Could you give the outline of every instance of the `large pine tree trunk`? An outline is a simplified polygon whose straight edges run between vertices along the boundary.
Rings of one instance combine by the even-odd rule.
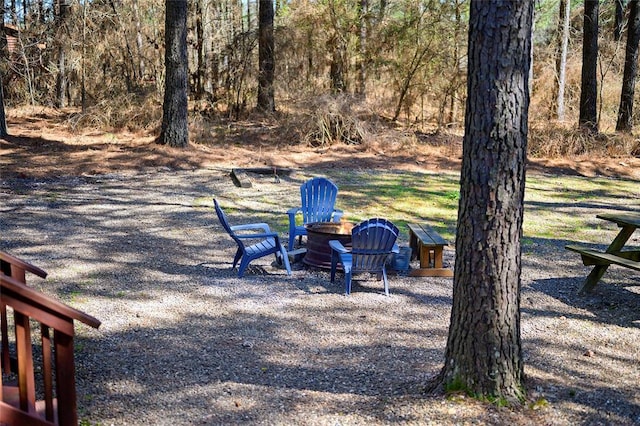
[[[632,132],[633,124],[633,112],[635,85],[637,73],[638,51],[640,40],[640,13],[639,0],[631,0],[630,6],[625,57],[625,62],[620,103],[616,128],[616,131]]]
[[[274,8],[272,0],[260,0],[259,3],[259,61],[258,90],[257,109],[267,112],[275,112],[274,87],[274,70],[275,66],[274,51],[274,36],[273,32],[274,18]]]
[[[585,0],[584,5],[583,48],[583,54],[580,106],[579,126],[596,134],[598,130],[597,115],[597,73],[599,17],[599,0]]]
[[[175,147],[184,147],[188,146],[187,95],[187,70],[188,66],[187,57],[187,0],[165,0],[166,15],[165,22],[165,67],[166,71],[163,110],[162,130],[157,142]]]
[[[452,313],[444,365],[440,378],[447,390],[463,390],[480,397],[504,398],[513,402],[523,399],[523,364],[520,331],[521,242],[529,97],[528,79],[531,62],[531,33],[534,0],[490,2],[473,0],[470,7],[468,85],[456,246],[456,257]]]

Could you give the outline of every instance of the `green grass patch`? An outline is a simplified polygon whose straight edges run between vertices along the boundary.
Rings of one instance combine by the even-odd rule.
[[[629,179],[616,179],[603,177],[559,176],[534,174],[528,176],[525,193],[525,206],[523,222],[523,249],[533,250],[541,240],[558,240],[609,243],[617,231],[615,225],[596,218],[597,214],[615,211],[640,211],[640,181]],[[356,223],[372,217],[382,217],[392,220],[401,230],[400,242],[405,242],[408,238],[407,223],[426,222],[453,244],[455,237],[460,197],[460,176],[455,172],[427,173],[388,171],[332,170],[325,171],[324,175],[336,183],[339,189],[336,207],[344,211],[344,219]],[[288,220],[286,210],[299,204],[297,186],[291,190],[291,202],[284,205],[278,198],[263,194],[256,195],[255,200],[261,207],[243,208],[242,198],[232,202],[223,202],[223,207],[232,222],[239,216],[247,219],[241,222],[267,222],[276,232],[288,233]]]
[[[616,228],[596,218],[596,214],[614,210],[627,210],[635,204],[635,212],[640,208],[640,182],[630,179],[618,179],[599,177],[529,175],[527,181],[525,195],[525,206],[523,226],[523,245],[533,247],[537,239],[558,239],[574,241],[597,241],[597,237],[602,238],[602,231],[618,232]],[[455,236],[460,189],[459,175],[455,173],[412,173],[386,172],[376,173],[347,171],[341,170],[327,176],[339,186],[338,207],[344,210],[346,219],[355,222],[371,217],[382,216],[394,221],[406,236],[406,222],[427,222],[451,242]]]

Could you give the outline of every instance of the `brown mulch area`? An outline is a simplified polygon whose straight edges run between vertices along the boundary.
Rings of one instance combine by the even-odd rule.
[[[428,136],[423,138],[426,143],[407,146],[357,146],[338,145],[326,148],[315,148],[288,141],[282,142],[279,128],[255,126],[251,123],[240,122],[233,124],[235,136],[220,142],[213,141],[209,144],[191,144],[187,149],[177,149],[155,144],[153,136],[122,131],[117,133],[94,130],[81,130],[74,132],[62,113],[49,110],[27,110],[13,113],[9,110],[7,119],[10,136],[0,140],[1,163],[5,177],[14,176],[38,178],[50,176],[89,175],[140,170],[156,167],[185,170],[214,167],[347,168],[375,169],[380,168],[412,171],[429,170],[458,170],[461,162],[461,137]],[[578,158],[547,159],[535,158],[529,159],[528,171],[557,174],[640,178],[640,158],[590,158],[586,156]]]

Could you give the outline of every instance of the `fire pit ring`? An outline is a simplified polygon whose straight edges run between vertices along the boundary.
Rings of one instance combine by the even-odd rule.
[[[331,269],[331,249],[329,246],[329,240],[338,240],[346,247],[350,247],[352,238],[351,231],[355,224],[348,222],[317,222],[304,225],[307,232],[307,251],[303,261],[306,265],[324,269]]]

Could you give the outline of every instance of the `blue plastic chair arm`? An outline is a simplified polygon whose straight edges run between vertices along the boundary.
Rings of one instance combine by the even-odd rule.
[[[394,244],[394,246],[392,248],[392,253],[394,253],[399,254],[400,252],[399,246],[398,244]]]
[[[268,224],[264,223],[253,223],[255,224],[251,224],[239,225],[232,226],[229,228],[233,231],[252,230],[259,229],[266,233],[271,233],[270,228]]]
[[[240,239],[248,239],[267,238],[278,238],[278,234],[276,233],[261,233],[259,234],[236,234],[235,236]]]
[[[349,251],[343,245],[340,241],[336,240],[330,240],[329,243],[328,243],[332,250],[334,250],[340,253],[348,253]]]
[[[333,216],[333,222],[340,222],[343,215],[343,211],[339,209],[334,209]]]
[[[288,210],[287,209],[287,214],[290,215],[295,215],[299,212],[301,212],[301,208],[299,207],[295,207],[297,208],[292,208]]]

